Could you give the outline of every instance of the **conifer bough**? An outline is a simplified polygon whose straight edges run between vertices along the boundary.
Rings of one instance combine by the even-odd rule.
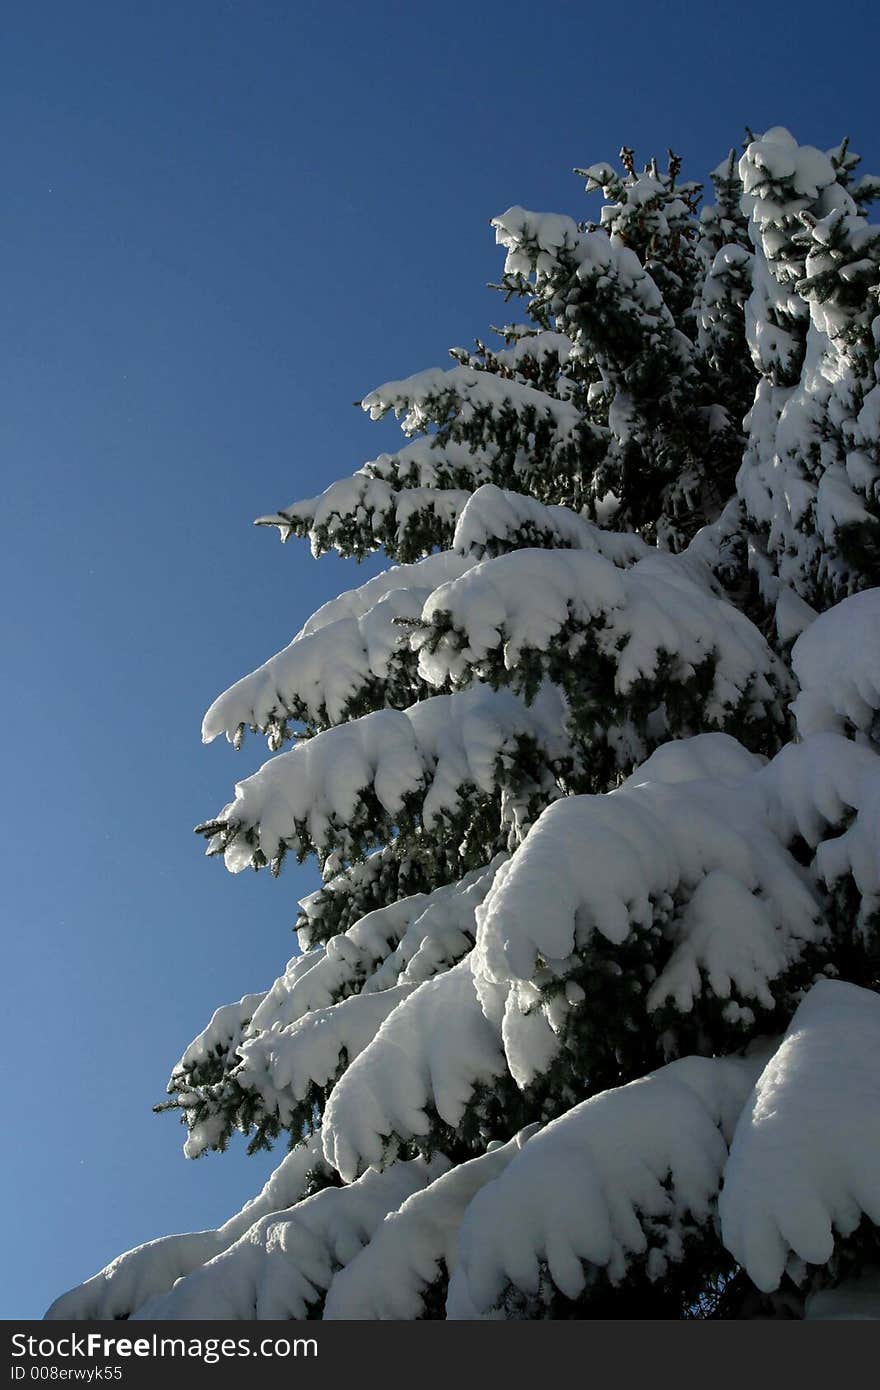
[[[825,154],[776,127],[727,157],[711,175],[715,201],[679,179],[680,159],[638,170],[633,152],[579,172],[604,201],[598,223],[513,207],[493,221],[506,257],[500,289],[519,311],[496,345],[452,350],[453,365],[382,385],[361,403],[374,419],[394,411],[409,442],[261,522],[347,557],[385,552],[390,569],[320,608],[288,646],[217,699],[204,719],[204,741],[264,733],[274,755],[201,830],[232,872],[316,855],[324,885],[300,904],[299,951],[269,990],[220,1009],[175,1067],[168,1090],[187,1127],[186,1155],[224,1148],[236,1129],[256,1148],[284,1140],[290,1150],[259,1196],[217,1231],[167,1237],[127,1253],[51,1307],[51,1318],[835,1317],[880,1312],[880,588],[880,231],[865,214],[880,180],[860,177],[847,141]]]

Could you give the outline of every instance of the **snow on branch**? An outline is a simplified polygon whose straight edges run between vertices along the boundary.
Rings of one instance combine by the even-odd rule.
[[[829,733],[786,748],[767,767],[756,767],[733,741],[715,734],[663,748],[617,791],[601,796],[568,797],[546,809],[509,862],[502,866],[477,916],[478,929],[472,967],[486,1008],[492,1014],[491,984],[508,991],[503,1005],[505,1054],[511,1073],[523,1087],[546,1071],[572,1026],[583,1047],[595,1047],[588,1014],[581,1018],[585,986],[593,988],[595,971],[613,968],[614,954],[642,938],[648,945],[648,963],[629,979],[633,1004],[644,1013],[644,1028],[653,1012],[673,1010],[682,1019],[707,998],[717,1000],[721,1020],[730,1028],[753,1026],[757,1012],[772,1020],[780,1001],[795,1000],[837,938],[851,938],[853,952],[871,951],[880,899],[880,871],[876,851],[880,809],[880,761],[876,754]],[[792,850],[800,840],[810,853],[809,873]]]
[[[431,1133],[433,1113],[454,1130],[479,1085],[490,1086],[506,1069],[498,1031],[483,1013],[475,987],[469,956],[447,972],[422,984],[389,1016],[372,1041],[340,1079],[328,1102],[322,1129],[325,1157],[349,1182],[369,1164],[379,1165],[396,1156],[400,1142]]]
[[[755,535],[751,562],[762,583],[790,585],[800,597],[820,610],[874,581],[878,541],[880,460],[877,456],[880,392],[877,385],[875,328],[880,262],[880,230],[870,226],[852,194],[846,161],[796,142],[786,129],[775,128],[750,144],[739,164],[744,186],[743,208],[750,216],[750,235],[757,252],[746,310],[746,336],[761,379],[747,421],[748,441],[736,485]]]
[[[232,1074],[240,1086],[259,1095],[263,1112],[278,1116],[282,1127],[289,1128],[302,1115],[305,1102],[312,1113],[319,1104],[322,1093],[333,1085],[342,1071],[354,1061],[375,1036],[382,1024],[416,986],[401,982],[379,993],[358,993],[321,1009],[316,1009],[284,1028],[265,1030],[243,1040],[239,1048],[240,1062]]]
[[[573,404],[508,377],[468,367],[458,366],[450,369],[430,368],[399,381],[388,382],[368,394],[362,401],[363,408],[375,420],[392,411],[399,418],[404,416],[402,427],[407,434],[413,434],[434,425],[444,425],[454,418],[467,422],[477,417],[508,414],[532,425],[546,420],[549,428],[548,441],[550,445],[567,442],[572,436],[579,435],[583,427],[582,415]]]
[[[478,916],[477,969],[491,980],[529,980],[540,963],[554,962],[561,970],[596,932],[613,944],[623,943],[632,931],[649,928],[658,912],[663,916],[677,903],[690,902],[701,884],[718,892],[718,913],[707,916],[705,929],[699,930],[700,913],[681,923],[681,935],[696,963],[709,966],[704,951],[718,958],[709,978],[721,994],[729,994],[733,981],[751,998],[762,992],[797,943],[817,939],[819,909],[797,865],[773,833],[754,785],[760,773],[737,782],[722,780],[629,783],[609,795],[568,797],[546,809],[512,859],[503,866]],[[767,976],[756,973],[755,951],[776,963]],[[682,981],[677,992],[682,1009],[692,1001],[693,988]],[[652,993],[659,1004],[667,983],[661,973]]]
[[[581,236],[577,223],[566,215],[531,212],[517,205],[510,208],[491,222],[496,234],[496,243],[506,249],[505,275],[527,275],[536,270],[539,275],[555,268],[561,250],[573,251],[579,243]]]
[[[478,1318],[502,1307],[513,1289],[539,1302],[545,1278],[569,1300],[583,1294],[591,1265],[618,1284],[636,1261],[652,1280],[660,1280],[685,1253],[685,1242],[710,1221],[735,1121],[753,1083],[758,1066],[746,1060],[687,1057],[627,1085],[604,1092],[574,1107],[529,1140],[499,1176],[478,1192],[465,1215],[459,1235],[459,1260],[450,1282],[447,1317]]]
[[[247,1026],[265,997],[265,992],[244,996],[240,1001],[219,1007],[214,1013],[207,1027],[187,1046],[175,1070],[184,1069],[191,1072],[195,1069],[206,1069],[235,1052]]]
[[[583,314],[588,314],[592,348],[597,358],[616,370],[626,369],[647,346],[647,332],[652,331],[654,352],[669,350],[682,367],[690,360],[693,346],[675,329],[674,321],[659,289],[635,253],[621,239],[601,230],[581,232],[570,219],[513,208],[493,220],[497,241],[507,249],[505,275],[513,277],[535,274],[539,293],[546,282],[549,289],[560,291],[572,274],[577,282],[593,291],[592,295],[580,296],[561,314],[560,325],[574,339],[577,356]],[[629,331],[619,331],[625,323]]]
[[[333,1280],[324,1309],[324,1319],[411,1319],[423,1317],[433,1288],[455,1269],[458,1256],[458,1232],[464,1213],[478,1191],[501,1174],[539,1126],[530,1125],[505,1144],[492,1145],[486,1153],[458,1165],[406,1200],[398,1210],[387,1215],[369,1243]]]
[[[419,984],[444,971],[459,960],[471,949],[476,932],[475,913],[487,894],[499,868],[507,856],[502,852],[485,868],[475,870],[454,884],[442,888],[427,896],[424,907],[402,934],[396,947],[377,967],[364,986],[367,991],[389,988],[392,982]]]
[[[821,731],[852,732],[864,739],[875,735],[880,704],[880,589],[874,588],[855,594],[823,613],[799,636],[792,649],[791,662],[802,691],[792,706],[802,736]]]
[[[457,522],[452,542],[455,551],[476,561],[515,549],[540,546],[552,549],[573,549],[597,552],[618,566],[625,567],[650,553],[650,548],[637,534],[604,529],[571,508],[559,505],[544,505],[531,496],[500,488],[493,484],[484,484],[472,493]]]
[[[564,334],[554,331],[534,331],[523,325],[514,325],[505,330],[505,335],[515,335],[510,346],[500,350],[484,353],[492,369],[517,373],[536,364],[556,372],[568,363],[572,350],[571,340]]]
[[[876,1061],[880,1051],[880,999],[875,992],[842,981],[817,982],[795,1014],[782,1044],[762,1072],[736,1128],[719,1206],[724,1243],[760,1290],[776,1289],[787,1266],[798,1282],[805,1272],[798,1262],[824,1265],[834,1252],[835,1238],[851,1236],[864,1215],[876,1226],[880,1224],[880,1083]]]
[[[54,1302],[45,1316],[48,1320],[108,1320],[128,1317],[145,1303],[168,1292],[175,1283],[228,1248],[260,1220],[298,1202],[315,1171],[326,1171],[321,1152],[320,1136],[313,1136],[287,1154],[258,1195],[218,1229],[167,1236],[137,1247],[118,1257],[96,1275]]]
[[[599,554],[587,550],[526,549],[479,563],[460,578],[438,588],[427,601],[411,642],[419,653],[419,673],[433,686],[481,678],[526,690],[540,671],[561,683],[578,706],[580,727],[595,728],[595,738],[607,737],[608,728],[632,720],[637,738],[653,742],[711,727],[747,734],[749,723],[761,729],[784,723],[781,699],[789,690],[788,675],[756,627],[738,610],[693,580],[694,569],[681,559],[655,552],[623,571]]]
[[[448,441],[465,445],[482,457],[488,455],[493,461],[492,477],[483,480],[516,486],[523,480],[539,494],[562,488],[566,496],[585,496],[589,483],[589,461],[604,453],[608,434],[569,398],[569,387],[559,383],[562,396],[517,379],[509,373],[460,365],[449,370],[429,369],[402,380],[387,383],[365,397],[362,404],[375,420],[393,411],[407,434],[434,431],[442,448]]]
[[[418,617],[425,601],[438,585],[460,576],[471,563],[459,555],[443,551],[417,563],[395,567],[321,607],[285,649],[231,687],[210,706],[202,724],[202,740],[208,744],[221,733],[238,746],[247,727],[269,733],[270,748],[278,748],[288,734],[288,721],[329,727],[385,703],[409,703],[418,683],[406,674],[406,644],[401,652],[403,632],[397,620]]]
[[[756,244],[777,280],[784,284],[800,278],[798,265],[792,268],[791,236],[800,230],[799,214],[814,207],[821,194],[829,190],[832,199],[848,199],[829,156],[812,146],[800,146],[784,127],[774,127],[750,143],[740,162],[740,173],[744,188],[743,209],[750,218]]]
[[[389,988],[397,983],[420,982],[467,953],[473,943],[475,910],[484,898],[505,855],[500,853],[490,865],[474,870],[455,883],[396,901],[363,915],[345,932],[332,936],[324,946],[294,959],[265,996],[265,1001],[253,1014],[252,1029],[263,1030],[284,1027],[316,1009],[321,1009],[360,990],[372,991]],[[301,969],[304,961],[310,962],[307,970]]]
[[[295,957],[268,992],[217,1011],[208,1028],[189,1046],[173,1071],[167,1088],[189,1129],[184,1152],[194,1158],[209,1148],[223,1148],[234,1129],[274,1135],[278,1127],[297,1133],[311,1130],[322,1113],[327,1095],[347,1067],[371,1041],[390,1012],[419,984],[447,970],[473,948],[476,912],[505,856],[500,854],[491,864],[429,894],[419,894],[368,913],[345,932],[331,937],[325,945]]]
[[[517,546],[542,544],[596,551],[620,566],[630,564],[650,552],[638,536],[607,531],[564,506],[546,507],[530,497],[485,484],[469,496],[452,537],[452,551],[436,553],[414,564],[398,565],[321,607],[288,646],[214,700],[201,725],[203,742],[210,742],[221,733],[238,747],[247,727],[269,734],[270,747],[277,749],[288,735],[290,721],[321,727],[334,725],[385,704],[408,704],[419,688],[400,621],[417,619],[434,590],[464,574],[478,558]]]
[[[408,816],[417,818],[426,829],[439,829],[444,820],[459,816],[468,795],[495,792],[502,763],[506,758],[510,776],[516,780],[516,757],[525,740],[539,750],[545,769],[565,762],[571,753],[563,728],[564,710],[560,695],[549,686],[529,708],[509,691],[495,691],[479,685],[459,695],[434,697],[403,710],[383,709],[316,735],[265,764],[257,773],[237,785],[235,799],[217,817],[198,829],[209,837],[208,854],[222,853],[231,872],[272,863],[276,870],[289,847],[302,856],[313,850],[324,858],[334,851],[345,857],[358,856]]]
[[[390,843],[341,869],[327,860],[324,881],[318,889],[299,900],[295,929],[301,950],[314,954],[316,947],[350,928],[380,905],[387,905],[431,891],[438,879],[428,873],[427,861],[414,850],[412,843],[403,852],[398,837]],[[444,882],[455,876],[451,873],[444,876]]]
[[[349,477],[335,482],[319,496],[294,503],[274,515],[259,518],[257,524],[278,526],[283,541],[293,535],[309,537],[314,556],[334,548],[344,555],[362,556],[383,547],[400,562],[415,560],[437,546],[447,548],[457,517],[473,487],[492,477],[492,452],[484,453],[451,440],[441,444],[434,435],[411,441],[395,454],[381,454]]]
[[[466,876],[461,882],[394,904],[367,915],[344,934],[331,938],[311,969],[294,979],[289,991],[283,976],[256,1011],[238,1048],[239,1063],[232,1074],[241,1087],[259,1092],[264,1105],[288,1126],[292,1114],[313,1091],[331,1086],[373,1039],[388,1016],[420,983],[446,971],[472,948],[475,931],[474,912],[487,893],[502,856],[493,865]]]
[[[257,1219],[235,1243],[179,1282],[170,1292],[140,1304],[133,1317],[156,1321],[185,1320],[302,1319],[319,1312],[334,1275],[363,1248],[385,1216],[447,1169],[449,1160],[439,1155],[429,1163],[421,1159],[397,1164],[383,1172],[367,1171],[359,1181],[345,1188],[328,1187],[290,1209]]]

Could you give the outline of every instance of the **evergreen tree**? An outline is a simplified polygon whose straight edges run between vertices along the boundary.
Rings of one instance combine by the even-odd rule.
[[[715,202],[699,211],[700,186],[679,181],[679,158],[637,169],[633,152],[578,172],[605,201],[596,222],[511,208],[493,222],[506,258],[500,290],[522,310],[495,345],[453,350],[454,365],[383,385],[362,402],[373,419],[394,411],[410,441],[314,497],[260,520],[348,557],[384,550],[393,567],[319,609],[285,649],[219,697],[204,718],[204,741],[264,733],[274,755],[201,830],[229,870],[282,869],[287,853],[318,858],[323,886],[300,904],[299,951],[269,990],[220,1009],[174,1068],[167,1104],[184,1118],[190,1158],[245,1132],[253,1149],[284,1140],[290,1150],[261,1194],[217,1231],[169,1237],[128,1253],[52,1306],[51,1317],[249,1318],[720,1317],[835,1315],[880,1297],[880,1095],[874,1059],[880,1044],[880,587],[880,233],[864,213],[878,180],[856,180],[847,143],[825,154],[774,128],[712,174]]]

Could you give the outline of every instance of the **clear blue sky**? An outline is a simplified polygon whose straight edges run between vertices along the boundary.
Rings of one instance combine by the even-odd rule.
[[[251,528],[251,517],[318,491],[397,439],[392,427],[371,425],[350,403],[381,382],[433,364],[507,314],[483,286],[501,267],[486,221],[512,203],[584,215],[587,204],[570,166],[613,157],[624,142],[642,159],[671,145],[686,156],[685,175],[703,178],[749,125],[788,124],[799,139],[827,147],[849,132],[871,172],[880,172],[876,111],[876,3],[742,3],[715,20],[716,7],[695,4],[379,3],[237,0],[37,0],[7,7],[1,39],[3,360],[3,783],[4,993],[10,1040],[4,1071],[0,1317],[38,1317],[52,1298],[129,1246],[171,1231],[218,1224],[259,1187],[271,1164],[236,1153],[185,1163],[175,1121],[151,1115],[173,1061],[218,1005],[269,984],[292,952],[295,899],[315,885],[313,870],[231,878],[190,833],[266,755],[256,739],[242,753],[198,742],[201,714],[217,693],[285,643],[319,602],[368,575]]]

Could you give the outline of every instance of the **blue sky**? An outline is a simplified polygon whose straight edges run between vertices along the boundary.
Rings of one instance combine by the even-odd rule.
[[[262,745],[201,747],[200,716],[217,693],[284,644],[320,602],[369,575],[250,527],[252,517],[314,492],[395,442],[394,425],[373,425],[350,404],[380,382],[442,361],[507,314],[485,285],[501,268],[487,219],[512,203],[585,215],[588,205],[570,169],[634,146],[640,160],[671,145],[685,156],[685,176],[701,178],[751,128],[787,123],[800,140],[827,147],[849,132],[871,172],[880,172],[875,102],[877,22],[872,3],[740,5],[719,24],[711,7],[680,4],[366,3],[262,3],[258,0],[85,0],[78,5],[41,0],[7,9],[0,51],[4,215],[0,223],[5,404],[0,420],[4,464],[3,639],[5,994],[10,1033],[1,1166],[5,1259],[0,1267],[0,1318],[39,1317],[50,1300],[129,1246],[171,1231],[218,1224],[259,1188],[273,1161],[233,1153],[185,1163],[173,1119],[151,1115],[173,1061],[218,1005],[269,984],[293,950],[294,900],[316,884],[312,868],[234,878],[204,859],[191,827],[228,801],[233,783],[264,761]]]

